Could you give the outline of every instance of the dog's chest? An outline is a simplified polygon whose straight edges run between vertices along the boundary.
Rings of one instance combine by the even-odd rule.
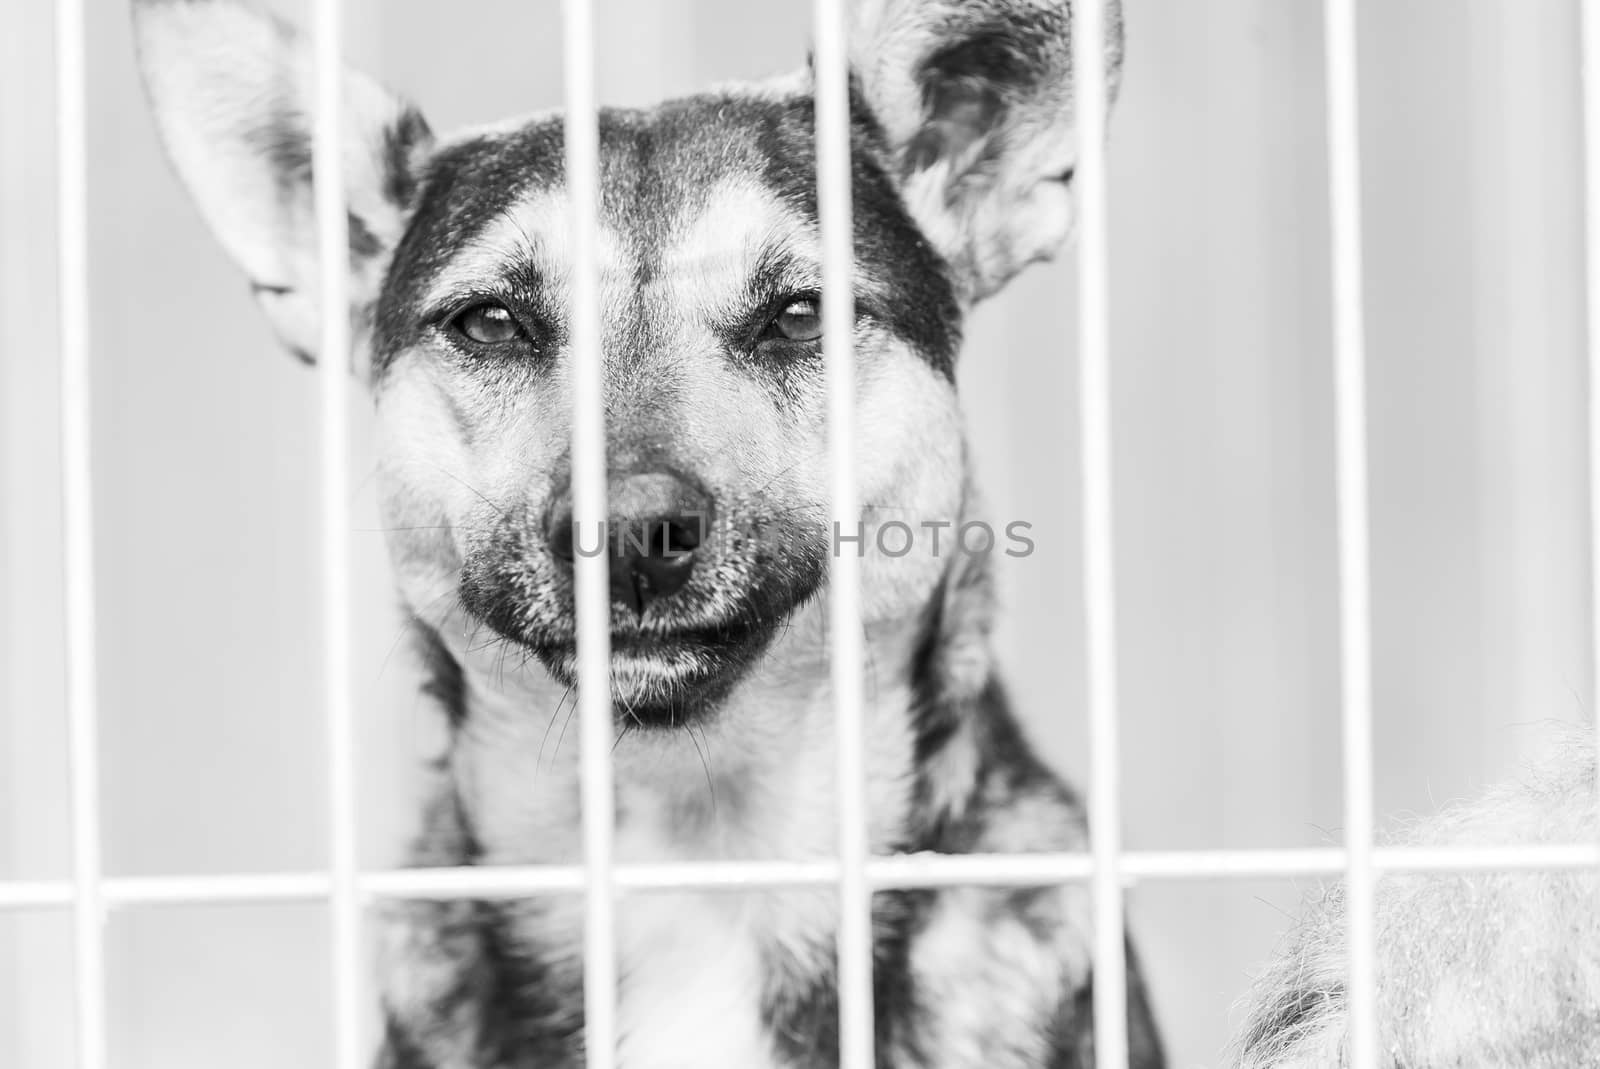
[[[617,919],[618,955],[618,1057],[620,1069],[773,1069],[778,1065],[761,1018],[760,1001],[764,983],[762,955],[755,933],[742,916],[737,896],[700,893],[670,894],[638,894],[621,901]]]

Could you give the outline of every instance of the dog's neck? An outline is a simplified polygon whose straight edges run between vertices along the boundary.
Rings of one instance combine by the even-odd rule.
[[[806,604],[715,710],[675,727],[636,728],[625,721],[611,755],[616,786],[618,858],[624,861],[831,857],[835,852],[836,716],[830,679],[825,600]],[[454,860],[491,864],[570,862],[581,857],[581,753],[575,696],[532,659],[504,658],[497,652],[443,647],[439,633],[432,633],[435,696],[460,706],[450,712],[455,728],[446,768],[467,829],[471,856]],[[924,810],[963,786],[941,771],[932,790],[922,756],[924,735],[953,730],[948,719],[990,681],[988,576],[969,560],[957,558],[919,610],[865,629],[864,725],[873,847],[881,852],[904,848],[932,818]]]

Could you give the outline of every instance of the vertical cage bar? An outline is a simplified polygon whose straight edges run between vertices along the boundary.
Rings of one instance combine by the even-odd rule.
[[[314,189],[320,269],[320,342],[319,367],[321,616],[323,627],[323,697],[327,734],[331,951],[336,1069],[361,1069],[364,1059],[362,1030],[361,911],[357,880],[357,816],[351,634],[351,574],[347,535],[350,528],[349,429],[350,329],[348,278],[348,231],[343,146],[342,0],[316,0],[314,7],[314,54],[316,93],[313,138]]]
[[[1094,869],[1090,887],[1094,905],[1094,1019],[1096,1062],[1099,1069],[1124,1069],[1128,1063],[1121,839],[1119,704],[1117,673],[1114,534],[1114,486],[1111,408],[1108,271],[1108,233],[1105,148],[1108,101],[1105,61],[1106,26],[1104,0],[1091,0],[1073,5],[1073,58],[1077,115],[1078,158],[1075,171],[1081,216],[1079,246],[1079,332],[1081,449],[1087,688],[1091,767],[1090,832]]]
[[[1588,466],[1589,520],[1591,717],[1596,717],[1594,742],[1600,762],[1600,0],[1582,0],[1580,41],[1584,146],[1584,183],[1586,298],[1586,360],[1588,403]]]
[[[572,277],[573,400],[572,483],[576,532],[601,529],[607,518],[607,467],[603,397],[604,359],[601,323],[599,242],[599,114],[597,105],[592,0],[565,0],[564,13],[566,179],[572,211],[573,270]],[[609,680],[610,648],[609,564],[606,553],[576,555],[576,611],[586,910],[585,941],[585,1022],[588,1069],[611,1069],[615,1062],[616,1030],[615,888],[612,869],[615,805],[610,757],[615,733]]]
[[[854,323],[854,267],[847,10],[843,0],[818,0],[815,8],[814,51],[818,201],[823,272],[823,343],[828,394],[828,454],[833,538],[829,598],[830,661],[835,713],[840,915],[837,933],[840,1069],[869,1069],[874,1063],[873,953],[871,917],[872,895],[865,868],[869,849],[863,719],[864,640],[861,606],[861,557],[843,550],[838,536],[862,522],[855,475],[856,441]]]
[[[1325,13],[1334,328],[1339,608],[1346,862],[1345,885],[1349,945],[1348,1010],[1348,1048],[1350,1069],[1376,1069],[1377,1050],[1373,837],[1373,786],[1368,472],[1359,133],[1359,105],[1355,0],[1326,0]]]
[[[74,942],[78,1056],[80,1069],[102,1069],[106,1065],[104,908],[102,888],[94,534],[89,264],[88,260],[87,45],[84,0],[57,0],[55,33],[58,195],[58,308],[60,339],[64,596],[73,873]]]

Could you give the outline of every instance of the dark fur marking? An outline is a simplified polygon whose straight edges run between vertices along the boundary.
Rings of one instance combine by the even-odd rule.
[[[418,190],[418,180],[416,172],[420,150],[433,139],[431,129],[420,112],[411,106],[404,106],[394,123],[383,131],[384,181],[383,191],[386,198],[402,210],[410,209]]]
[[[291,197],[309,196],[314,180],[314,157],[309,130],[303,116],[285,111],[267,122],[243,131],[244,143],[264,159],[280,190]],[[396,159],[395,138],[400,139],[401,151],[409,153],[415,145],[429,136],[426,125],[415,111],[407,109],[397,126],[384,130],[387,159],[384,190],[397,207],[403,207],[406,201],[395,194],[403,188],[409,165]],[[370,259],[382,251],[383,246],[366,222],[353,212],[347,212],[347,228],[350,252],[358,260]]]
[[[347,214],[347,230],[350,253],[358,260],[369,259],[382,251],[383,245],[376,236],[361,218],[352,212]]]
[[[910,710],[914,737],[913,768],[924,770],[929,759],[950,741],[961,722],[961,709],[944,694],[939,665],[945,646],[945,608],[949,584],[955,580],[948,569],[922,612],[921,630],[913,652],[909,670],[912,698]],[[927,786],[919,777],[917,799],[919,807],[925,804]]]
[[[895,1057],[897,1047],[911,1053],[913,1066],[925,1059],[918,1040],[924,1029],[919,1017],[926,1011],[918,1002],[910,968],[910,944],[924,928],[937,892],[922,890],[879,892],[873,902],[874,954],[873,986],[876,1066],[880,1069],[897,1069],[905,1064]],[[837,974],[835,962],[798,989],[784,989],[770,982],[762,997],[760,1011],[764,1028],[768,1031],[782,1060],[793,1069],[837,1069],[839,1057]],[[768,978],[783,977],[785,967],[780,964],[767,967]]]
[[[1301,988],[1274,1000],[1268,1014],[1253,1018],[1249,1029],[1240,1044],[1242,1052],[1249,1053],[1278,1041],[1283,1037],[1299,1033],[1311,1022],[1320,1016],[1330,1003],[1342,1003],[1344,996],[1343,984],[1327,989],[1313,989]]]
[[[935,722],[941,732],[950,724],[967,724],[978,756],[969,799],[958,817],[945,812],[929,813],[926,800],[932,792],[925,765],[919,762],[914,787],[914,822],[921,821],[920,832],[905,848],[912,850],[932,850],[948,853],[968,853],[974,851],[990,817],[1025,793],[1050,795],[1066,810],[1077,810],[1080,804],[1075,794],[1052,773],[1030,746],[1010,707],[999,679],[992,677],[977,699],[956,705]]]
[[[515,135],[475,137],[437,150],[422,168],[413,195],[416,207],[394,254],[378,301],[373,350],[373,374],[375,384],[398,354],[417,343],[426,327],[419,301],[429,282],[464,244],[472,240],[497,214],[505,210],[532,183],[555,185],[561,181],[560,130],[534,123]]]
[[[384,1034],[380,1052],[374,1064],[376,1069],[438,1069],[434,1062],[430,1060],[392,1014],[385,1014],[383,1028]]]
[[[280,105],[280,109],[263,121],[242,131],[244,144],[267,163],[281,190],[290,191],[310,184],[312,180],[313,157],[309,129],[305,117]]]
[[[250,286],[251,294],[259,300],[264,297],[283,297],[295,292],[293,287],[251,281]],[[313,366],[317,362],[314,354],[302,347],[287,342],[280,338],[290,354],[303,364]]]
[[[514,908],[533,908],[533,904],[506,904],[478,903],[487,949],[486,968],[494,977],[492,994],[485,1007],[480,1055],[483,1064],[559,1068],[581,1064],[583,1021],[581,970],[575,972],[576,988],[549,980],[549,969],[526,948],[521,954],[516,951],[508,914]]]
[[[1049,1069],[1095,1069],[1095,1051],[1093,1036],[1093,998],[1094,980],[1092,976],[1083,987],[1066,998],[1057,1014],[1050,1036],[1052,1054],[1048,1064]],[[1129,941],[1125,946],[1127,969],[1128,1052],[1130,1069],[1164,1069],[1167,1063],[1138,958]]]
[[[853,85],[851,102],[854,238],[857,265],[863,275],[880,281],[890,306],[883,309],[885,325],[922,355],[941,375],[953,382],[955,357],[961,342],[961,313],[949,267],[912,220],[888,169],[889,149],[880,126]],[[776,113],[768,106],[764,122],[755,114],[746,118],[758,132],[759,165],[768,185],[808,219],[817,219],[814,100],[808,95],[792,98]]]
[[[944,159],[961,162],[998,124],[1006,107],[999,85],[1009,74],[1014,50],[1004,32],[995,32],[967,40],[936,53],[925,62],[919,74],[927,124],[908,143],[902,155],[902,174],[925,169]]]
[[[466,681],[462,668],[448,648],[437,630],[413,615],[409,625],[415,638],[413,644],[427,677],[421,690],[439,705],[452,729],[458,729],[466,719],[467,711]]]
[[[1008,102],[1039,98],[1041,83],[1066,77],[1061,65],[1068,61],[1071,33],[1070,11],[1047,6],[1027,8],[1012,4],[1003,4],[986,12],[974,6],[975,19],[958,34],[949,35],[955,42],[931,54],[916,71],[927,102],[930,90],[962,83],[985,90]],[[1113,13],[1107,36],[1120,40],[1120,23]],[[1120,46],[1111,58],[1120,58]]]
[[[554,1069],[576,1069],[582,1060],[582,971],[555,977],[553,968],[540,959],[538,946],[519,946],[512,929],[514,911],[542,909],[538,900],[511,902],[467,901],[451,902],[418,901],[402,904],[412,914],[396,922],[426,934],[431,955],[447,954],[454,965],[448,986],[435,991],[423,1015],[404,1019],[386,1004],[385,1042],[378,1069],[444,1069],[429,1055],[430,1045],[453,1033],[472,1046],[469,1052],[455,1052],[446,1064],[457,1065],[460,1053],[471,1053],[472,1064],[507,1069],[526,1066]],[[426,867],[480,864],[482,853],[455,785],[446,783],[428,800],[423,833],[413,850],[412,863]],[[424,645],[424,654],[436,670],[426,692],[447,705],[460,695],[459,668],[441,646]],[[422,643],[438,643],[436,631],[420,630]]]
[[[933,821],[925,837],[905,844],[904,849],[968,854],[978,848],[986,823],[1026,792],[1056,795],[1065,807],[1077,807],[1075,798],[1030,750],[997,682],[993,681],[965,713],[977,727],[979,758],[973,793],[961,818]],[[929,1031],[927,1015],[938,1011],[921,1003],[909,965],[909,950],[940,898],[936,890],[881,892],[874,898],[874,985],[877,1064],[883,1069],[922,1064],[931,1053],[919,1048],[920,1037]],[[838,1063],[836,974],[832,968],[795,989],[772,986],[762,995],[762,1018],[781,1055],[796,1069],[835,1069]],[[1051,1025],[1049,1069],[1093,1069],[1092,1020],[1092,984],[1066,993]],[[1131,1069],[1162,1069],[1165,1061],[1138,959],[1129,943],[1127,971]],[[1047,908],[1059,892],[1054,886],[1020,889],[1007,896],[1007,914],[1019,917],[1042,943],[1052,942],[1061,919]],[[768,966],[767,976],[781,979],[785,974],[782,962]],[[897,1051],[908,1055],[904,1062],[895,1058]]]
[[[246,130],[243,137],[245,143],[265,160],[280,189],[293,196],[309,195],[314,179],[314,169],[311,139],[302,118],[285,113],[274,121]],[[365,221],[353,213],[347,213],[347,227],[351,255],[360,260],[369,259],[382,250],[382,246]]]
[[[518,947],[509,930],[508,911],[533,905],[479,902],[427,903],[434,914],[429,929],[443,939],[470,945],[472,949],[449,989],[437,994],[422,1019],[402,1020],[392,1011],[386,1012],[385,1047],[378,1064],[385,1069],[444,1069],[427,1056],[428,1043],[465,1021],[471,1039],[472,1064],[499,1067],[539,1067],[543,1069],[575,1069],[582,1061],[582,1018],[581,971],[571,980],[552,981],[547,966],[536,958],[538,947]]]

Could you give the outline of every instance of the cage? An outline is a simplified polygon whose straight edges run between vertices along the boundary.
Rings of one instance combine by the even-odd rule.
[[[1174,1065],[1223,1064],[1232,1007],[1311,880],[1346,877],[1356,906],[1382,867],[1523,864],[1495,851],[1420,860],[1374,852],[1373,829],[1501,777],[1538,744],[1545,720],[1591,720],[1595,703],[1590,346],[1593,87],[1592,5],[1125,0],[1127,59],[1103,157],[1090,121],[1078,170],[1081,218],[1075,251],[1032,270],[973,314],[958,373],[988,514],[1029,523],[1037,550],[1000,568],[999,653],[1031,736],[1091,801],[1092,851],[1046,858],[867,859],[859,810],[860,738],[841,743],[842,849],[836,863],[611,867],[607,820],[592,822],[587,867],[427,873],[393,867],[416,818],[417,770],[442,744],[403,656],[373,486],[370,406],[342,367],[306,369],[283,355],[169,172],[138,84],[125,0],[25,0],[8,8],[0,69],[0,364],[3,624],[0,642],[0,1064],[38,1066],[363,1065],[375,1032],[364,918],[371,903],[412,894],[464,897],[490,890],[587,896],[591,963],[607,961],[609,904],[654,886],[839,886],[844,1065],[870,1063],[870,965],[864,907],[876,887],[1050,878],[1093,888],[1101,975],[1119,974],[1124,900]],[[348,57],[423,103],[439,129],[565,103],[581,121],[594,104],[634,105],[797,67],[815,45],[821,139],[839,130],[845,8],[719,0],[427,4],[324,0],[272,6],[313,33],[325,64]],[[1120,984],[1097,984],[1102,1066],[1122,1064]],[[604,1037],[613,974],[590,968],[590,1029]],[[1372,931],[1354,909],[1355,989],[1370,981]],[[835,669],[845,694],[866,668],[843,626]],[[1542,857],[1552,866],[1600,863],[1577,843]],[[336,197],[322,207],[330,248],[346,242]],[[605,762],[592,762],[591,808],[609,806]],[[573,186],[593,181],[593,162],[574,138]],[[824,227],[839,219],[823,159]],[[571,744],[607,722],[581,712]]]

